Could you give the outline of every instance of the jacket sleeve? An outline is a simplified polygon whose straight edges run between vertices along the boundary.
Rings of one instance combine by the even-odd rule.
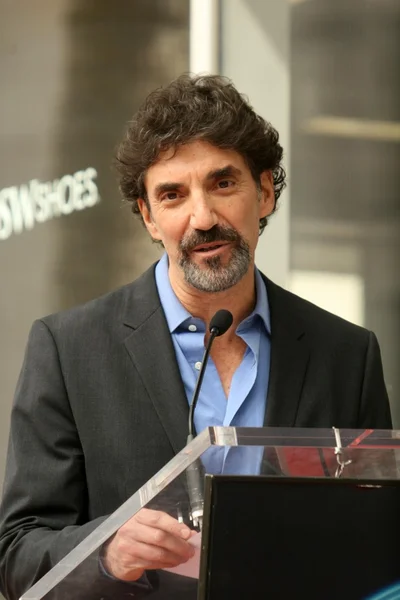
[[[69,402],[57,349],[52,333],[44,322],[36,321],[31,330],[13,404],[6,471],[0,517],[0,574],[1,590],[8,600],[16,600],[54,566],[103,521],[105,517],[89,521],[88,516],[87,488],[84,457],[78,433]],[[144,592],[137,585],[134,592],[131,584],[111,582],[98,568],[98,561],[93,560],[86,564],[85,581],[90,583],[84,594],[85,599],[107,597],[107,591],[111,593],[110,597],[141,597]],[[79,598],[78,593],[67,597]]]
[[[375,333],[369,332],[368,343],[366,351],[364,375],[359,414],[359,427],[371,429],[392,429],[392,422],[389,401],[384,379],[383,369],[380,349]]]

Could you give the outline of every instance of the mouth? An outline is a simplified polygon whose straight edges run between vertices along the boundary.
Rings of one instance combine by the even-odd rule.
[[[229,242],[225,242],[215,242],[203,244],[196,246],[192,251],[194,254],[203,256],[208,257],[216,255],[224,252],[230,244]]]

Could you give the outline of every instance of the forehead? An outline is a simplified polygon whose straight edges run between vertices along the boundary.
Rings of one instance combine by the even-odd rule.
[[[151,188],[163,181],[183,182],[193,177],[204,178],[212,171],[220,169],[228,165],[232,165],[242,173],[250,175],[250,171],[241,155],[234,150],[228,149],[222,149],[204,141],[195,141],[175,148],[172,148],[160,154],[157,161],[148,169],[145,178],[145,184],[147,189]]]

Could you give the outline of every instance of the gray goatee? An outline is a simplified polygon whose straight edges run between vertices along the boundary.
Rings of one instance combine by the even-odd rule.
[[[216,225],[208,231],[196,230],[189,236],[181,241],[180,246],[179,266],[183,269],[185,280],[188,284],[200,291],[212,293],[225,291],[238,283],[248,271],[251,261],[249,245],[235,229]],[[220,256],[215,256],[204,260],[201,267],[191,259],[190,252],[198,245],[213,242],[233,242],[230,261],[224,266]]]

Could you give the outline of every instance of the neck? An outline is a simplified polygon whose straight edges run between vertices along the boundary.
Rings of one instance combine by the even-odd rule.
[[[233,324],[228,333],[227,337],[234,337],[236,329],[240,322],[248,316],[253,311],[256,301],[255,272],[254,264],[252,264],[245,276],[234,286],[223,292],[214,293],[202,292],[190,286],[184,281],[176,280],[170,275],[170,279],[171,285],[177,297],[183,306],[195,317],[203,320],[208,325],[211,319],[218,310],[223,309],[229,310],[233,316]]]

